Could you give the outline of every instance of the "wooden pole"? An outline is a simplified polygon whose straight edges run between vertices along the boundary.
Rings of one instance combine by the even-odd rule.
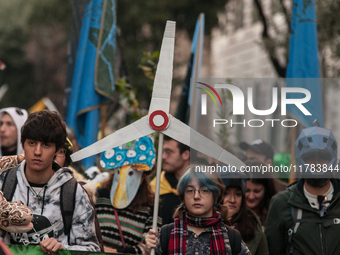
[[[158,215],[159,203],[160,183],[161,173],[162,155],[163,137],[164,137],[163,133],[159,132],[158,148],[157,165],[156,179],[155,196],[154,206],[153,217],[153,223],[152,228],[153,230],[157,230],[157,223]],[[155,249],[153,248],[150,253],[151,255],[155,255]]]

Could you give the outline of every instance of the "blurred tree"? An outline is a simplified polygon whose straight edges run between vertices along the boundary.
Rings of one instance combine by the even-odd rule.
[[[163,0],[148,0],[144,1],[124,0],[117,0],[117,10],[118,42],[122,49],[128,72],[131,84],[136,87],[139,93],[137,95],[140,100],[149,102],[151,95],[151,90],[145,90],[146,84],[150,84],[150,80],[143,74],[143,69],[137,68],[145,50],[150,52],[159,51],[164,31],[166,20],[171,20],[176,21],[176,30],[186,30],[191,38],[194,32],[195,26],[199,13],[205,12],[205,29],[206,33],[210,33],[212,27],[217,25],[217,12],[223,10],[228,0],[186,0],[188,1],[178,0],[169,1]]]
[[[323,77],[338,77],[340,74],[339,64],[340,52],[340,21],[339,17],[340,7],[340,0],[325,0],[321,1],[316,1],[317,12],[318,30],[318,34],[321,69],[321,73]],[[334,65],[335,62],[338,65]]]
[[[30,90],[33,86],[33,76],[32,74],[33,66],[28,63],[25,55],[24,47],[28,41],[28,30],[26,25],[25,27],[26,22],[31,10],[26,2],[21,0],[14,0],[12,1],[0,0],[0,53],[1,59],[7,66],[5,70],[0,72],[0,86],[6,83],[10,86],[8,90],[0,103],[0,107],[9,106],[16,106],[24,108],[29,107],[29,103],[25,102],[25,97],[28,98],[33,96]]]
[[[72,1],[64,0],[50,0],[46,1],[36,0],[0,0],[0,57],[7,65],[6,71],[0,71],[0,85],[5,83],[9,84],[9,89],[0,103],[0,107],[17,106],[28,108],[44,96],[50,97],[61,113],[67,69],[67,48],[70,31],[71,9]],[[167,20],[173,20],[177,22],[177,30],[186,30],[192,36],[197,18],[200,12],[204,12],[206,16],[206,26],[205,30],[208,34],[212,27],[217,24],[217,12],[224,9],[224,6],[228,0],[189,0],[185,1],[179,0],[168,1],[164,0],[147,0],[143,1],[125,0],[117,0],[117,11],[118,41],[129,77],[128,82],[133,87],[137,89],[137,99],[149,102],[151,95],[151,90],[144,89],[146,84],[150,84],[150,80],[144,76],[143,71],[138,67],[144,51],[159,51],[165,26]]]
[[[0,107],[17,106],[27,109],[44,96],[48,96],[59,108],[62,104],[67,64],[67,45],[69,30],[70,4],[68,0],[54,0],[44,1],[34,0],[30,1],[18,0],[8,1],[4,0],[0,0],[0,56],[7,66],[5,70],[0,73],[0,85],[6,83],[9,85],[9,89],[0,103]]]
[[[272,12],[264,12],[264,5],[261,0],[254,0],[254,3],[257,9],[257,14],[254,14],[263,25],[262,36],[263,41],[262,44],[264,49],[268,52],[271,61],[279,77],[285,77],[289,44],[289,32],[291,17],[291,8],[287,6],[287,1],[281,0],[272,0]],[[325,0],[321,1],[316,1],[317,23],[319,52],[321,71],[321,77],[337,77],[340,73],[339,66],[333,63],[337,63],[340,57],[340,42],[339,38],[340,30],[340,20],[337,15],[340,11],[340,0]],[[276,20],[274,18],[276,14],[284,16],[284,29],[279,29]],[[285,61],[280,60],[283,54]]]

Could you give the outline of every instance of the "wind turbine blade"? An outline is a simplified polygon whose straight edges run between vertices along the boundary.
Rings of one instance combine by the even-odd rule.
[[[120,129],[112,134],[102,139],[83,149],[72,154],[71,158],[73,162],[78,161],[84,158],[100,153],[104,151],[121,145],[136,139],[150,134],[155,131],[151,128],[148,123],[148,116],[146,116],[125,127]]]
[[[231,166],[235,166],[239,170],[241,166],[245,167],[245,164],[235,156],[225,150],[214,142],[204,136],[177,119],[170,115],[170,124],[167,130],[161,131],[165,134],[182,143],[187,145],[192,148],[206,155],[216,159],[222,162]]]
[[[175,36],[175,27],[176,23],[172,21],[167,21],[162,43],[159,60],[157,67],[154,83],[152,97],[149,109],[149,114],[156,110],[161,110],[168,114],[169,112],[170,99],[172,83],[173,69],[174,48]]]

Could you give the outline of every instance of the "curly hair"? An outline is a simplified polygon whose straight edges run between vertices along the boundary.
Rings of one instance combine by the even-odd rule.
[[[54,143],[56,146],[56,151],[63,146],[66,139],[66,125],[59,114],[57,112],[46,110],[34,112],[28,115],[28,117],[21,129],[21,142],[23,146],[27,139],[31,139],[46,143]]]

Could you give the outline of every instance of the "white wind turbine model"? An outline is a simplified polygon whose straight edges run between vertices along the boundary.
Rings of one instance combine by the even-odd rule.
[[[72,154],[71,157],[72,161],[78,161],[82,159],[102,152],[121,145],[131,141],[150,134],[156,131],[160,132],[159,137],[155,198],[153,220],[153,229],[157,229],[157,223],[159,199],[159,194],[161,170],[161,165],[163,138],[164,134],[202,153],[231,166],[235,166],[238,170],[244,163],[221,147],[169,114],[170,97],[172,82],[173,63],[175,34],[175,22],[171,21],[167,21],[162,43],[159,60],[154,82],[153,91],[148,115],[83,149]]]

